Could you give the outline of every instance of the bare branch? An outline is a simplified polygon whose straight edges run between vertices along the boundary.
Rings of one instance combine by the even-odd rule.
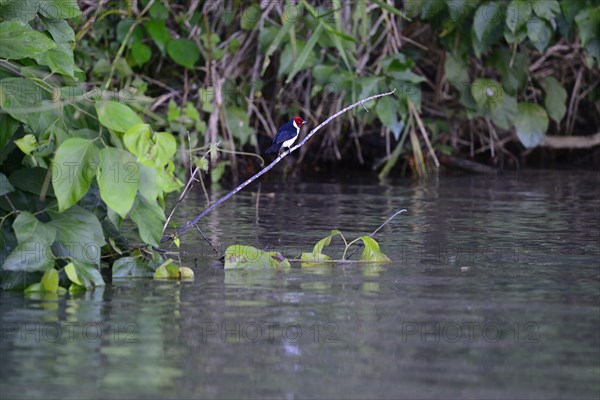
[[[161,240],[161,243],[165,242],[184,232],[198,223],[198,221],[241,190],[267,172],[271,169],[285,157],[302,146],[318,131],[334,119],[347,112],[372,100],[393,94],[395,92],[395,88],[393,91],[379,94],[363,99],[351,105],[344,108],[328,118],[312,130],[309,133],[304,139],[287,151],[281,154],[266,167],[258,172],[253,176],[245,181],[214,203],[208,207],[201,213],[181,227],[176,230],[173,234],[164,236]]]

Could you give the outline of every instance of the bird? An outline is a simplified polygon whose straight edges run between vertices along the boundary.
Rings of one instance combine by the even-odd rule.
[[[276,134],[270,147],[266,151],[266,153],[278,153],[282,147],[289,149],[296,140],[299,134],[300,128],[305,122],[302,118],[298,116],[294,116],[291,120],[282,125],[278,130]]]

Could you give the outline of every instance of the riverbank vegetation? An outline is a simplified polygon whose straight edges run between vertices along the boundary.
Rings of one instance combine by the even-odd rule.
[[[38,285],[30,290],[59,291],[59,281],[76,289],[105,284],[100,269],[122,259],[112,273],[157,268],[165,263],[155,251],[166,228],[166,195],[181,191],[191,171],[200,171],[198,187],[206,193],[211,182],[237,181],[260,170],[262,153],[279,125],[294,115],[302,115],[311,128],[344,107],[370,95],[395,90],[394,95],[367,104],[330,123],[320,136],[301,147],[295,164],[309,167],[325,163],[347,163],[378,174],[381,180],[407,172],[422,178],[441,164],[517,168],[533,159],[556,156],[593,161],[600,141],[600,34],[600,6],[597,1],[516,0],[506,1],[419,0],[407,1],[280,1],[46,0],[0,0],[0,180],[1,286],[6,289]],[[120,231],[125,220],[135,224],[137,243],[128,243]]]

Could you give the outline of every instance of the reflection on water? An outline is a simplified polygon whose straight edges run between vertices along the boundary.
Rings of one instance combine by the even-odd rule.
[[[428,398],[432,397],[499,398],[598,398],[600,387],[600,264],[599,174],[537,173],[499,177],[446,177],[419,184],[372,185],[332,184],[262,185],[262,193],[275,192],[273,197],[262,196],[258,205],[250,192],[242,192],[201,222],[202,230],[218,248],[239,242],[278,250],[295,258],[335,227],[351,238],[369,233],[400,207],[409,209],[377,234],[382,250],[395,261],[386,265],[345,264],[292,269],[288,272],[226,272],[209,268],[217,259],[202,239],[192,231],[182,239],[186,262],[195,266],[196,280],[192,283],[120,280],[101,290],[74,296],[25,298],[21,293],[0,293],[1,398],[80,398],[245,397]],[[187,214],[178,223],[196,214],[203,205],[200,196],[179,208]],[[340,256],[344,248],[334,242],[332,250]]]

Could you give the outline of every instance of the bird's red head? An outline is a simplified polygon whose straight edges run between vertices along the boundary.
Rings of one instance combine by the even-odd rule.
[[[297,127],[300,128],[305,122],[301,117],[297,116],[296,115],[293,119],[294,122]]]

